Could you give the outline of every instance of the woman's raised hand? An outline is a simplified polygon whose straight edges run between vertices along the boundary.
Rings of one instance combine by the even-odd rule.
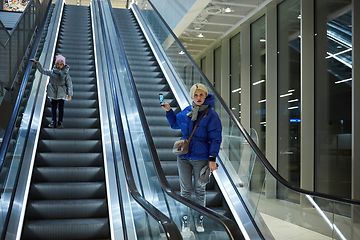
[[[166,102],[164,100],[164,104],[162,105],[161,106],[161,102],[159,102],[160,106],[167,111],[170,111],[171,109],[170,105]]]
[[[38,62],[34,59],[31,59],[29,60],[35,63],[36,63]]]

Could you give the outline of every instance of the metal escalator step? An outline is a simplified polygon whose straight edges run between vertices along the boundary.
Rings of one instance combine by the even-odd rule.
[[[92,50],[75,49],[69,49],[63,48],[57,52],[59,53],[57,54],[61,54],[66,56],[70,54],[84,54],[88,55],[92,53]],[[71,69],[71,73],[72,73],[74,69]]]
[[[150,128],[151,133],[153,137],[182,137],[181,131],[179,130],[172,130],[169,125],[167,126],[149,126]]]
[[[22,239],[44,239],[61,240],[65,239],[69,240],[96,239],[108,239],[109,235],[109,224],[106,218],[100,218],[98,219],[81,219],[59,220],[50,220],[32,221],[28,221],[24,227]]]
[[[60,167],[78,167],[99,166],[103,166],[103,162],[102,155],[101,153],[37,153],[35,162],[36,166]]]
[[[155,146],[158,148],[168,148],[170,153],[175,141],[179,140],[179,137],[176,136],[172,137],[158,137],[154,136],[153,138]],[[170,130],[169,128],[168,131]]]
[[[144,84],[148,84],[150,85],[155,84],[153,85],[158,84],[162,84],[166,83],[166,79],[162,77],[156,78],[142,77],[138,76],[136,79],[136,83],[139,84],[137,83]]]
[[[33,181],[38,182],[93,182],[104,181],[104,169],[101,167],[35,167],[33,174]]]
[[[172,161],[176,161],[176,155],[173,154],[171,150],[172,149],[164,148],[158,148],[160,147],[156,148],[156,150],[158,154],[160,161],[162,161],[166,160],[166,161],[170,160]]]
[[[79,60],[93,60],[93,56],[92,55],[82,54],[67,54],[66,59]],[[72,77],[72,74],[71,75]]]
[[[159,66],[135,66],[133,67],[132,68],[132,72],[133,74],[137,74],[137,72],[160,72],[161,70]]]
[[[65,108],[64,111],[64,116],[65,118],[72,117],[78,117],[91,118],[98,117],[98,109],[96,108],[90,108],[86,109],[82,108]],[[50,107],[46,107],[44,110],[44,114],[46,117],[50,117],[51,115],[51,109]]]
[[[147,117],[148,116],[159,116],[159,118],[165,117],[165,110],[158,105],[154,107],[150,106],[143,106],[143,109]],[[157,103],[159,102],[158,99],[154,98],[153,101]]]
[[[170,92],[170,88],[169,85],[165,84],[151,84],[137,83],[136,86],[139,92],[140,91],[165,91]]]
[[[30,202],[30,203],[26,211],[30,219],[68,219],[91,218],[105,218],[108,216],[107,209],[107,204],[105,199],[81,199],[79,200],[37,200]]]
[[[97,96],[97,92],[88,92],[82,91],[84,92],[79,91],[78,92],[77,91],[75,96],[74,94],[72,100],[96,100],[98,95]]]
[[[140,98],[146,98],[151,99],[155,97],[156,95],[158,99],[158,92],[156,91],[142,91],[140,92],[139,93]],[[174,97],[173,96],[171,92],[161,91],[161,93],[163,93],[165,99],[169,99]]]
[[[93,68],[92,70],[88,71],[78,70],[71,70],[71,77],[95,77],[95,73]]]
[[[46,139],[49,140],[98,140],[101,138],[101,134],[100,129],[90,128],[92,129],[86,128],[88,129],[71,129],[67,128],[61,129],[58,131],[54,131],[54,129],[48,128],[43,128],[41,131],[41,139],[44,140]]]
[[[149,72],[143,71],[141,72],[134,72],[133,75],[136,81],[137,76],[138,77],[143,77],[154,78],[152,77],[157,78],[161,78],[163,77],[163,73],[161,72]]]
[[[74,89],[76,86],[78,91],[82,90],[84,86],[86,86],[88,84],[96,84],[96,79],[97,78],[93,77],[76,76],[72,77],[73,87]],[[83,91],[89,91],[88,89],[84,89]],[[87,61],[91,61],[93,60],[89,60]]]
[[[86,92],[90,91],[92,92],[96,91],[96,85],[94,84],[83,84],[82,85],[81,81],[85,81],[86,78],[88,82],[89,81],[95,78],[92,77],[84,78],[77,77],[72,77],[73,83],[73,90],[75,95],[77,91],[78,92]],[[81,80],[79,81],[81,84],[77,84],[78,81],[77,80],[78,78]]]
[[[104,182],[69,182],[65,183],[35,183],[31,184],[29,195],[30,199],[35,200],[49,200],[82,199],[97,199],[106,198],[106,190]]]
[[[140,56],[144,57],[151,56],[152,54],[152,52],[148,49],[144,51],[140,51],[136,49],[130,49],[126,50],[126,53],[131,56],[132,55]]]
[[[41,152],[71,152],[75,153],[88,152],[101,152],[101,144],[100,140],[40,140],[38,146],[38,151]],[[59,129],[57,130],[61,130],[63,129]]]
[[[68,108],[74,107],[77,108],[94,108],[98,107],[98,101],[96,100],[88,100],[74,99],[70,101],[67,101],[65,104],[65,109]]]
[[[68,128],[99,128],[100,120],[97,118],[83,118],[85,119],[77,118],[73,118],[65,117],[63,121],[64,129]],[[52,120],[50,116],[45,118],[42,124],[43,124],[45,128],[46,128],[48,124],[50,124]],[[62,129],[51,129],[54,131],[59,131],[64,130]]]
[[[169,124],[165,116],[161,118],[160,118],[157,116],[147,116],[147,121],[149,125],[156,126],[169,126]]]

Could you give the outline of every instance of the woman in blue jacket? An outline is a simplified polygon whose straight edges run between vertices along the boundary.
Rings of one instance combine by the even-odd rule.
[[[215,102],[213,96],[209,94],[205,85],[198,83],[192,86],[190,90],[190,95],[193,100],[192,105],[187,107],[176,115],[169,104],[165,102],[162,106],[166,111],[166,117],[172,129],[180,129],[183,135],[182,139],[188,139],[198,119],[205,110],[206,112],[202,119],[200,120],[198,125],[190,142],[188,154],[177,156],[177,163],[179,172],[181,196],[190,200],[192,188],[192,173],[194,176],[194,191],[196,198],[196,202],[202,206],[206,205],[206,185],[198,183],[200,172],[202,168],[208,165],[211,172],[217,169],[216,158],[218,155],[222,138],[222,127],[220,119],[218,115],[213,109]],[[203,215],[195,216],[196,231],[200,232],[204,232],[203,221]],[[187,213],[182,218],[182,231],[189,231],[188,220]]]

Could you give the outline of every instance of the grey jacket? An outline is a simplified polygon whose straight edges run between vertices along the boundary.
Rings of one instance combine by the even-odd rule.
[[[67,95],[73,95],[73,87],[71,78],[69,74],[69,69],[71,68],[67,65],[66,64],[62,70],[60,70],[55,67],[51,70],[47,70],[43,68],[41,64],[38,61],[36,64],[37,69],[43,74],[50,76],[49,82],[47,88],[47,94],[50,99],[54,99],[57,100],[61,99],[65,100],[67,99]]]

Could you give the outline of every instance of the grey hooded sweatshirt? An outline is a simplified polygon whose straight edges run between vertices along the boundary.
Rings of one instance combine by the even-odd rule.
[[[66,64],[62,70],[60,70],[55,67],[51,70],[47,70],[43,68],[41,64],[38,61],[36,64],[37,69],[43,74],[50,76],[49,82],[47,88],[47,96],[51,99],[58,100],[62,99],[65,100],[67,99],[67,95],[73,95],[73,87],[71,78],[69,74],[69,69],[71,68],[67,65]]]

